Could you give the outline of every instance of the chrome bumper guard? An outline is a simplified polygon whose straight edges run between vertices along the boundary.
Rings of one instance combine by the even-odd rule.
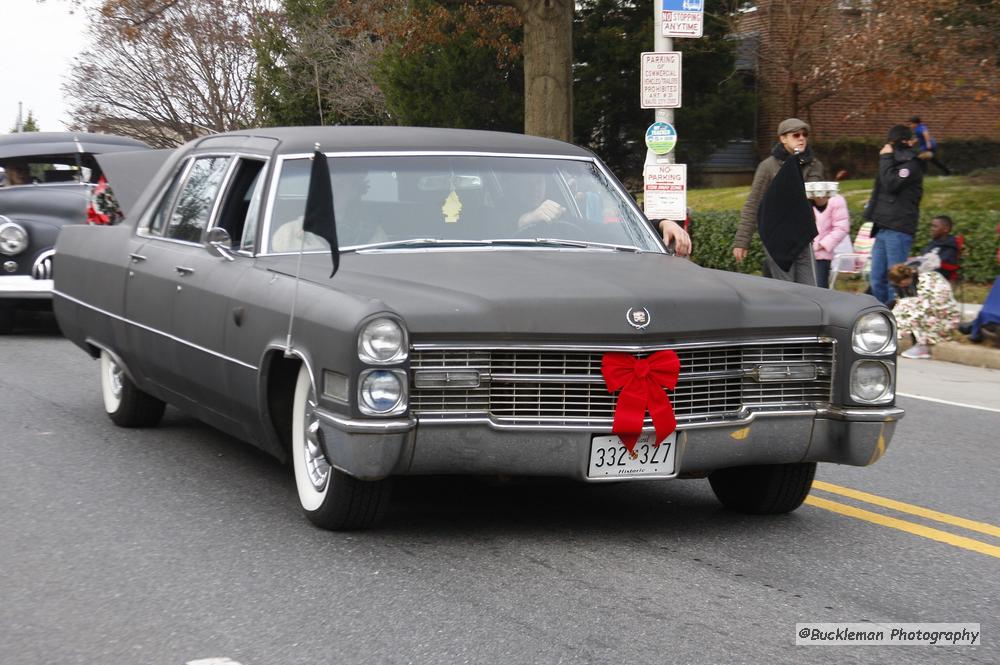
[[[393,475],[422,475],[437,474],[562,476],[599,483],[604,480],[586,478],[592,436],[610,433],[581,427],[518,425],[508,425],[485,418],[468,418],[421,420],[412,418],[377,421],[345,418],[321,409],[319,413],[328,452],[335,467],[362,480],[374,480]],[[703,474],[722,467],[809,462],[829,462],[858,466],[872,465],[885,453],[903,409],[894,407],[877,408],[834,408],[773,411],[751,411],[741,419],[709,423],[683,423],[678,425],[677,474]]]

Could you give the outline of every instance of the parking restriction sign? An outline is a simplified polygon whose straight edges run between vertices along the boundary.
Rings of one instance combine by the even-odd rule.
[[[704,0],[662,0],[662,36],[667,37],[677,37],[681,38],[700,37],[703,35]]]
[[[681,70],[682,58],[680,52],[643,52],[641,56],[641,108],[679,108],[681,104]]]

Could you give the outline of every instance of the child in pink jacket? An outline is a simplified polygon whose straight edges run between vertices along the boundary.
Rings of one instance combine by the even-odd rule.
[[[838,194],[838,182],[808,182],[806,186],[806,192],[812,203],[817,227],[817,235],[813,241],[813,250],[815,261],[817,285],[821,287],[828,287],[831,261],[834,257],[834,251],[850,231],[850,220],[846,200]]]

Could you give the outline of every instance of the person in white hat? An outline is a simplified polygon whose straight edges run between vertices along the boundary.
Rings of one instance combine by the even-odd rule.
[[[817,235],[813,240],[812,246],[815,262],[817,286],[828,287],[832,259],[839,244],[850,234],[850,221],[848,207],[845,198],[838,194],[838,183],[833,181],[805,182],[806,196],[811,200],[817,228]]]

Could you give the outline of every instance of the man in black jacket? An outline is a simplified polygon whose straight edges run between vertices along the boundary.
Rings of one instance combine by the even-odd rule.
[[[879,167],[871,197],[865,208],[864,217],[874,222],[875,242],[872,250],[871,281],[872,295],[888,306],[892,306],[896,295],[887,280],[888,269],[895,264],[904,263],[909,255],[919,216],[919,207],[923,191],[922,183],[923,174],[918,157],[913,147],[914,142],[912,130],[904,125],[896,125],[890,129],[887,142],[879,152]]]

